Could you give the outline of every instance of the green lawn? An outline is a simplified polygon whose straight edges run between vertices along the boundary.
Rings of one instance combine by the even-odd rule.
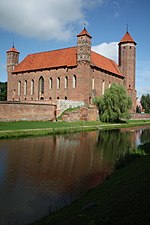
[[[150,124],[150,120],[148,121],[127,121],[123,123],[113,124],[104,123],[97,121],[91,121],[65,122],[60,122],[40,121],[29,121],[9,122],[0,122],[0,138],[12,138],[21,137],[50,135],[53,134],[62,134],[74,132],[89,131],[101,129],[111,129],[127,127],[131,127],[143,125]]]

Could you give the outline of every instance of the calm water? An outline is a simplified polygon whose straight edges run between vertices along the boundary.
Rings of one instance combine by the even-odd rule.
[[[150,127],[145,128],[125,129],[110,131],[91,132],[67,135],[51,136],[36,138],[29,138],[14,140],[0,140],[0,225],[23,225],[34,221],[46,215],[50,212],[54,212],[60,208],[69,204],[80,196],[89,189],[104,181],[107,176],[113,171],[116,159],[121,152],[126,151],[130,147],[134,147],[146,142],[150,142]]]

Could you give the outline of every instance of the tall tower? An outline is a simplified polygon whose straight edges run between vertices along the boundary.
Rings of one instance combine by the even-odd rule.
[[[7,87],[7,100],[12,100],[12,95],[14,89],[15,92],[15,89],[12,88],[14,88],[11,83],[12,83],[11,80],[12,75],[11,77],[12,72],[17,64],[18,64],[19,60],[19,54],[20,54],[16,49],[14,46],[14,43],[12,47],[13,48],[10,48],[7,52],[7,74],[8,78]]]
[[[132,99],[132,112],[135,112],[136,108],[136,97],[135,82],[135,78],[136,54],[136,43],[131,36],[128,31],[127,31],[119,43],[119,52],[118,56],[119,58],[119,66],[120,70],[123,74],[125,76],[124,85],[129,95]]]
[[[85,27],[84,28],[77,36],[78,40],[77,38],[77,61],[80,62],[84,61],[91,62],[91,38],[92,38],[90,34],[87,31]]]
[[[14,43],[12,47],[13,48],[10,48],[7,52],[7,70],[8,74],[14,70],[15,65],[17,65],[19,61],[19,54],[20,54],[16,49],[14,46]]]

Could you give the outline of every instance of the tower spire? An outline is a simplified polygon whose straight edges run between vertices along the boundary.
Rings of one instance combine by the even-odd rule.
[[[128,32],[128,22],[126,25],[126,32]]]

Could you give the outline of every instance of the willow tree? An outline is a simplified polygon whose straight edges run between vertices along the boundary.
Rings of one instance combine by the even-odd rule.
[[[103,122],[118,122],[122,119],[127,118],[129,118],[129,110],[131,109],[132,103],[131,99],[127,94],[125,89],[124,86],[123,86],[119,84],[112,84],[110,88],[106,90],[103,96],[95,97],[93,101],[98,107],[99,108],[100,120]]]

